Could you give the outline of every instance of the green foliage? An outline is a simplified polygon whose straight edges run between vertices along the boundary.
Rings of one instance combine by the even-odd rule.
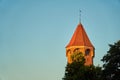
[[[79,62],[84,65],[85,61],[85,59],[82,53],[82,52],[77,51],[75,52],[71,55],[72,62]]]
[[[109,44],[110,48],[106,55],[104,55],[102,60],[104,63],[103,68],[103,72],[102,76],[104,77],[104,80],[120,80],[120,76],[119,78],[120,74],[120,40],[116,43],[113,44],[115,45],[110,44],[110,46]]]
[[[71,57],[73,62],[71,63],[67,63],[66,70],[65,71],[65,75],[63,79],[64,80],[100,80],[101,70],[101,68],[100,67],[96,67],[92,65],[88,66],[86,66],[84,65],[85,61],[84,57],[81,52],[77,52],[73,53],[73,55]]]

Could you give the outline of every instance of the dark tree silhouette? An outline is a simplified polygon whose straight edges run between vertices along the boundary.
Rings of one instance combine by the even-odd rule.
[[[119,41],[113,44],[108,45],[110,46],[110,48],[106,55],[103,56],[102,61],[104,62],[103,67],[103,72],[102,76],[104,77],[104,80],[120,80],[120,39]]]

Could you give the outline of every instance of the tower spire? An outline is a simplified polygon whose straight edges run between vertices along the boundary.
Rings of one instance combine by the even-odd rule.
[[[79,22],[81,25],[81,10],[79,10]]]

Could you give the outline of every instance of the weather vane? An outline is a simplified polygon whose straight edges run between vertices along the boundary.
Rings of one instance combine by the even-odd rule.
[[[79,23],[81,23],[81,10],[79,10]]]

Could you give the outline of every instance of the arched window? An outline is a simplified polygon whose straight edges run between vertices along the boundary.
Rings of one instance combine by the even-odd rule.
[[[75,48],[73,52],[76,52],[80,51],[80,48]]]
[[[67,54],[68,61],[70,64],[71,60],[71,51],[69,50],[68,49]]]
[[[71,50],[69,50],[71,49],[67,50],[67,57],[70,53],[71,55]]]
[[[90,53],[90,49],[86,49],[85,52],[85,56],[88,56]]]

